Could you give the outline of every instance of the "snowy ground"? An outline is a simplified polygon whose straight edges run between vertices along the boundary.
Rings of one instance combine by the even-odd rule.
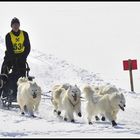
[[[90,138],[101,137],[105,138],[109,137],[120,138],[118,137],[125,138],[135,137],[138,138],[140,137],[140,122],[139,120],[140,116],[140,112],[139,108],[140,104],[140,93],[132,93],[118,87],[124,94],[126,99],[126,109],[124,112],[120,111],[118,115],[118,119],[117,120],[118,126],[114,128],[111,125],[109,121],[103,122],[99,121],[95,121],[93,125],[88,125],[87,123],[85,111],[84,107],[85,102],[86,101],[82,100],[82,118],[75,116],[76,123],[66,122],[60,117],[57,117],[53,112],[53,107],[50,98],[50,94],[46,92],[52,89],[51,88],[54,84],[63,83],[67,82],[73,84],[77,84],[81,88],[83,84],[87,83],[92,84],[105,84],[104,80],[99,77],[98,74],[90,73],[86,70],[77,67],[64,61],[54,57],[53,55],[47,55],[43,53],[39,52],[35,50],[32,50],[32,55],[28,58],[31,69],[30,74],[35,76],[37,81],[41,86],[43,90],[44,94],[42,98],[39,110],[40,111],[36,114],[37,118],[31,118],[28,116],[21,116],[19,108],[11,108],[10,110],[4,109],[0,109],[0,125],[1,123],[0,132],[0,137],[3,138],[35,138],[40,137],[40,138],[65,137],[72,138],[70,137],[83,138]],[[2,63],[2,61],[4,52],[0,47],[0,59]]]
[[[88,125],[86,119],[84,108],[84,101],[82,101],[82,108],[83,118],[78,118],[75,114],[75,118],[76,122],[74,123],[69,122],[65,122],[61,119],[63,118],[58,118],[53,112],[53,107],[50,101],[50,98],[46,96],[42,96],[42,99],[39,112],[37,115],[37,118],[31,118],[26,115],[27,116],[21,116],[20,114],[20,110],[15,108],[10,110],[5,110],[1,109],[0,112],[1,127],[0,128],[0,137],[14,137],[18,138],[20,137],[24,138],[31,137],[37,138],[38,137],[42,138],[51,137],[72,137],[91,138],[100,137],[104,138],[109,137],[118,137],[124,138],[129,137],[140,137],[140,129],[139,115],[140,117],[139,104],[140,96],[131,94],[132,93],[125,93],[126,101],[127,101],[126,105],[126,109],[125,112],[120,111],[118,115],[118,126],[114,129],[109,122],[102,122],[100,121],[96,122],[92,125]]]

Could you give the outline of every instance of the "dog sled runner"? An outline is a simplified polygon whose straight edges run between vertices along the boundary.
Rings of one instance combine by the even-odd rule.
[[[13,106],[17,107],[17,103],[16,105],[17,101],[16,99],[17,95],[17,82],[20,77],[21,77],[20,70],[21,70],[20,68],[16,68],[12,67],[11,72],[12,70],[11,74],[10,71],[7,75],[5,74],[0,74],[0,101],[1,107],[7,107],[9,110],[9,107],[13,107]],[[30,69],[28,64],[26,61],[26,69],[25,67],[26,73],[26,77],[30,80],[32,81],[34,78],[33,76],[29,76],[29,73]],[[8,70],[8,67],[4,68]]]

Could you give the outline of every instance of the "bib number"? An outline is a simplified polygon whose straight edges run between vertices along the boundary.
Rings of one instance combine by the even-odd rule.
[[[21,51],[23,48],[22,44],[20,43],[15,43],[14,46],[14,51]]]

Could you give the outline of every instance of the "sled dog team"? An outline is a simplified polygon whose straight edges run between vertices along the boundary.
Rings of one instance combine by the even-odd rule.
[[[51,101],[54,108],[54,112],[59,116],[60,116],[62,111],[64,112],[63,120],[68,121],[75,122],[74,115],[76,112],[77,116],[82,117],[81,106],[81,94],[83,93],[86,102],[85,103],[85,107],[88,124],[92,124],[92,119],[94,116],[94,119],[99,120],[99,116],[101,116],[101,120],[104,121],[107,119],[111,122],[112,126],[116,126],[117,125],[116,121],[119,110],[120,110],[124,111],[125,105],[125,98],[123,94],[119,92],[117,88],[115,86],[107,85],[100,86],[90,85],[85,85],[82,90],[81,92],[80,88],[76,85],[71,85],[67,83],[66,84],[56,85],[52,88],[51,93],[52,91]],[[18,79],[17,83],[18,87],[17,96],[17,103],[19,104],[20,108],[22,114],[29,113],[30,116],[35,117],[33,112],[37,111],[41,100],[41,93],[42,93],[41,89],[37,84],[35,81],[29,81],[26,77],[22,77]]]

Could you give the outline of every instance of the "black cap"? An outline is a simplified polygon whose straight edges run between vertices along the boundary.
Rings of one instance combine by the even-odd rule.
[[[20,23],[20,22],[18,18],[14,17],[11,22],[11,26],[15,23],[21,24]]]

